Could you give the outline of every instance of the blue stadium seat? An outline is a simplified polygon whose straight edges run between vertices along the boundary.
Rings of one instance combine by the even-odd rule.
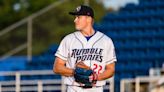
[[[24,70],[25,68],[26,63],[27,61],[27,57],[25,56],[15,56],[8,58],[2,61],[0,61],[0,71],[13,71]]]

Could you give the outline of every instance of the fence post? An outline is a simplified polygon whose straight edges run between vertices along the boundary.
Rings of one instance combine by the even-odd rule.
[[[125,92],[125,82],[122,78],[120,85],[120,92]]]
[[[0,82],[0,92],[2,92],[2,87]]]
[[[114,77],[112,77],[109,81],[109,92],[114,92]]]
[[[64,84],[64,79],[62,75],[61,86],[61,92],[65,92],[66,88],[66,86]]]
[[[136,78],[135,83],[135,92],[140,92],[140,79],[138,78]]]
[[[42,81],[38,81],[38,92],[43,92],[43,86]]]
[[[27,31],[27,51],[28,57],[28,61],[31,61],[32,59],[32,18],[31,16],[28,20]]]
[[[16,92],[20,92],[20,72],[16,72],[16,82],[15,86],[16,84],[16,89],[15,90]]]

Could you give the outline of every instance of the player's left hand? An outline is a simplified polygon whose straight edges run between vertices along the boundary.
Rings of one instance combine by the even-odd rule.
[[[89,66],[85,65],[82,61],[78,63],[77,62],[76,67],[74,71],[74,75],[75,81],[81,84],[83,84],[89,86],[94,86],[95,85],[97,81],[97,77],[98,77],[96,73],[89,67]]]

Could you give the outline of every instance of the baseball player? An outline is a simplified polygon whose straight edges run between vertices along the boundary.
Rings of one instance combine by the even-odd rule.
[[[75,16],[74,22],[75,24],[76,31],[64,37],[64,38],[61,42],[56,53],[55,54],[56,58],[54,62],[54,67],[53,69],[54,73],[64,76],[64,84],[67,85],[67,92],[103,92],[103,88],[102,86],[106,84],[106,79],[107,79],[111,78],[114,74],[115,70],[115,66],[116,58],[114,46],[112,41],[109,37],[104,34],[93,28],[94,18],[94,13],[91,7],[83,5],[77,7],[75,11],[68,13]]]

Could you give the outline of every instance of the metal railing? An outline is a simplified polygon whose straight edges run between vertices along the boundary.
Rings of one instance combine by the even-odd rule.
[[[0,92],[4,92],[13,91],[17,92],[26,91],[35,91],[39,92],[48,91],[55,91],[64,90],[61,88],[65,88],[59,85],[57,86],[52,86],[54,83],[54,85],[57,84],[61,84],[61,80],[57,79],[51,79],[49,80],[24,80],[20,82],[20,84],[17,82],[15,83],[15,81],[4,81],[0,82],[1,84],[1,90]],[[20,87],[19,86],[13,87],[16,83],[16,85],[20,85]],[[42,86],[44,85],[49,85],[47,86]],[[6,87],[2,87],[2,85],[4,86]],[[66,91],[61,91],[64,92]]]
[[[141,86],[140,88],[140,83],[146,83],[144,82],[148,83],[152,83],[156,81],[157,82],[160,78],[164,78],[164,76],[144,76],[142,77],[137,77],[135,80],[136,85],[135,86],[135,92],[140,92]]]
[[[153,85],[155,81],[156,82],[160,80],[158,79],[164,78],[164,75],[161,74],[164,74],[164,69],[159,69],[161,68],[155,69],[153,69],[153,68],[149,70],[149,76],[137,76],[136,78],[126,79],[122,79],[120,83],[120,92],[132,92],[130,91],[132,90],[128,91],[129,88],[127,88],[126,84],[133,86],[132,85],[134,86],[134,92],[140,92],[142,82],[143,83],[148,83],[150,87],[151,85],[152,87],[151,82]]]
[[[66,1],[70,1],[68,0],[59,0],[57,1],[45,8],[33,14],[28,17],[27,17],[16,23],[8,27],[3,30],[0,31],[0,37],[8,33],[26,23],[27,23],[27,42],[24,43],[10,51],[5,54],[1,56],[0,55],[0,60],[3,60],[11,56],[12,55],[16,54],[16,53],[21,51],[27,48],[27,60],[30,61],[31,61],[32,57],[32,41],[33,37],[32,39],[33,25],[33,20],[38,17],[44,14],[55,7],[59,5],[60,5]],[[89,0],[84,0],[84,4],[89,5]]]
[[[8,27],[3,30],[0,31],[0,37],[12,31],[20,26],[25,24],[26,22],[27,24],[27,42],[24,43],[10,51],[5,54],[1,56],[0,55],[0,60],[3,60],[11,56],[11,55],[15,55],[14,54],[23,50],[26,48],[27,48],[27,57],[28,61],[31,61],[32,57],[32,34],[33,26],[32,24],[34,19],[38,17],[39,16],[40,16],[45,13],[57,6],[62,4],[64,2],[69,0],[60,0],[58,1],[57,1],[45,8],[37,12],[26,18],[25,18],[18,22]]]
[[[25,71],[9,72],[0,72],[0,77],[5,77],[10,76],[8,77],[14,76],[15,78],[14,80],[10,80],[0,81],[0,92],[4,92],[13,91],[18,92],[25,91],[29,92],[27,91],[35,91],[39,92],[48,91],[57,91],[61,90],[61,92],[65,92],[66,88],[64,84],[63,83],[62,79],[30,79],[32,80],[26,79],[27,80],[23,79],[24,80],[20,79],[24,76],[37,76],[35,75],[42,76],[47,76],[52,75],[56,76],[55,75],[52,70],[32,70],[30,71]],[[104,89],[109,90],[111,91],[109,92],[114,92],[114,82],[113,78],[112,78],[108,81],[110,85],[106,85],[105,84]]]
[[[47,76],[52,75],[56,76],[55,75],[52,70],[35,70],[31,71],[26,71],[10,72],[0,72],[0,76],[5,76],[3,77],[9,76],[7,77],[15,76],[15,80],[9,81],[0,81],[0,92],[15,91],[15,92],[28,91],[35,91],[42,92],[46,90],[48,91],[49,90],[62,90],[62,92],[65,92],[65,87],[62,82],[61,79],[39,79],[31,80],[33,79],[29,80],[28,79],[26,80],[21,80],[21,77],[26,76],[37,76],[35,75],[41,76],[45,75]],[[57,87],[56,85],[57,83]],[[46,86],[47,85],[49,86]]]
[[[125,90],[127,90],[125,85],[128,84],[136,82],[135,81],[135,79],[122,79],[120,82],[120,92],[129,92]]]

